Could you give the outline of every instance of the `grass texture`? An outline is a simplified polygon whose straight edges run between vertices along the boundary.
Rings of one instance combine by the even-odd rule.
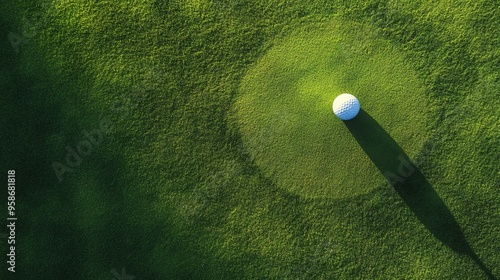
[[[16,169],[16,232],[17,273],[11,274],[2,264],[1,279],[111,279],[123,270],[139,279],[493,279],[500,275],[500,133],[500,70],[499,6],[493,1],[396,1],[378,0],[326,1],[169,1],[149,0],[127,1],[6,1],[0,3],[0,128],[1,178],[6,183],[7,170]],[[331,102],[336,94],[346,91],[359,97],[363,110],[354,121],[343,123],[331,114]],[[388,172],[405,179],[392,186],[383,177]],[[54,162],[69,168],[56,176]],[[1,206],[0,216],[6,218],[6,207]],[[6,206],[7,199],[1,195],[0,204]],[[2,252],[7,252],[7,242],[2,242]]]
[[[334,116],[331,107],[334,98],[341,93],[348,92],[358,97],[363,107],[381,121],[405,151],[415,156],[420,152],[432,126],[430,119],[431,110],[422,81],[417,76],[404,62],[400,53],[388,42],[377,38],[374,30],[365,28],[359,24],[338,21],[321,26],[306,26],[269,51],[243,79],[240,97],[236,103],[236,115],[245,148],[254,156],[256,164],[279,186],[306,197],[326,197],[343,198],[367,193],[386,182],[349,132],[345,124]]]

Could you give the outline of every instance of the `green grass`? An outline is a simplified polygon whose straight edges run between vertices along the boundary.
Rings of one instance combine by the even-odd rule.
[[[411,155],[415,156],[419,153],[433,126],[431,119],[432,111],[423,83],[409,66],[404,63],[402,52],[397,50],[391,43],[378,38],[375,30],[346,21],[336,20],[323,26],[307,25],[267,52],[243,79],[239,97],[236,103],[236,117],[245,147],[255,160],[256,164],[279,186],[305,197],[324,197],[343,198],[367,193],[381,186],[386,181],[373,166],[372,162],[350,134],[345,124],[334,116],[331,107],[334,98],[344,92],[352,93],[359,98],[363,108],[383,124],[400,145]]]
[[[7,1],[0,5],[0,127],[0,172],[5,183],[7,169],[17,170],[17,274],[13,276],[1,267],[3,279],[111,279],[113,269],[144,279],[485,279],[488,270],[500,276],[500,200],[499,136],[500,38],[496,35],[500,20],[500,10],[493,1],[447,1],[436,4],[430,1],[271,1]],[[81,131],[96,129],[103,120],[111,121],[112,129],[60,183],[51,166],[54,161],[65,163],[67,145],[75,147],[86,138]],[[336,94],[324,93],[350,91],[359,97],[365,110],[357,121],[345,124],[334,118],[329,105]],[[332,167],[346,175],[346,189],[336,187],[337,174],[319,170],[315,156],[304,164],[302,154],[307,138],[313,136],[311,154],[322,150],[341,155],[352,149],[350,156],[326,157],[324,168]],[[411,189],[389,186],[382,174],[386,170],[397,172],[399,162],[393,160],[400,154],[416,163],[417,170],[405,184]],[[289,159],[309,169],[308,179],[316,184],[290,186],[303,179],[286,166]],[[263,122],[268,107],[289,115],[288,123],[272,128],[278,122]],[[9,40],[9,32],[24,34],[30,34],[16,55]],[[322,142],[323,137],[335,138],[337,146]],[[269,94],[279,89],[291,94],[281,96]],[[280,137],[278,127],[295,139]],[[272,120],[284,121],[280,116],[266,115]],[[382,153],[373,138],[384,143]],[[1,217],[6,218],[6,207],[1,206]],[[257,139],[254,131],[268,136]],[[0,204],[7,205],[3,195]]]

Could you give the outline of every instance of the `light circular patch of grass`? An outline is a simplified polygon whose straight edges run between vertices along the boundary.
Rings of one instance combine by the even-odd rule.
[[[385,179],[351,134],[344,123],[333,114],[331,105],[336,96],[342,93],[351,93],[359,99],[362,108],[381,125],[412,159],[417,155],[429,133],[428,129],[430,104],[427,99],[423,83],[406,63],[402,52],[389,42],[380,38],[374,29],[360,24],[336,20],[327,24],[303,27],[279,42],[264,55],[247,73],[243,79],[235,106],[234,115],[246,149],[264,173],[280,187],[307,198],[327,197],[344,198],[366,193],[386,183]]]

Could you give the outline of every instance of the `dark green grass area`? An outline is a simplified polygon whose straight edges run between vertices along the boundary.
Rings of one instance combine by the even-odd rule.
[[[6,271],[7,244],[0,238],[2,254],[1,279],[111,279],[123,269],[138,279],[486,279],[500,276],[500,184],[500,114],[500,64],[499,9],[494,1],[396,2],[378,0],[360,1],[125,1],[7,1],[0,3],[0,180],[6,182],[7,170],[16,169],[17,178],[16,275]],[[409,139],[397,137],[406,129],[369,106],[353,123],[339,123],[344,138],[360,151],[360,156],[348,160],[364,162],[368,172],[384,183],[384,173],[400,174],[401,156],[416,169],[400,185],[381,184],[367,192],[341,198],[328,197],[314,198],[301,196],[277,185],[252,154],[233,115],[245,76],[275,47],[309,26],[328,25],[332,20],[368,26],[371,35],[392,45],[387,53],[396,55],[420,80],[432,112],[425,126],[429,133],[416,148],[406,149]],[[75,149],[89,138],[84,133],[99,129],[103,137],[59,180],[53,168],[54,161],[68,166],[68,147]],[[6,222],[6,195],[0,196],[0,216]],[[101,128],[103,122],[110,126],[106,131]]]
[[[477,263],[480,268],[487,274],[490,279],[495,279],[490,269],[485,266],[468,243],[459,225],[445,204],[421,172],[415,165],[404,151],[384,129],[365,111],[361,110],[355,120],[345,122],[350,132],[381,173],[394,188],[422,224],[438,239],[445,245],[457,252],[468,256]]]

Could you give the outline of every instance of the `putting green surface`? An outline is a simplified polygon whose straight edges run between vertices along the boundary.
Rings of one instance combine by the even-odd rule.
[[[429,136],[430,126],[430,108],[423,83],[405,62],[403,54],[388,41],[378,37],[374,29],[353,22],[337,20],[326,24],[305,26],[280,42],[270,50],[248,72],[243,80],[236,105],[236,116],[245,146],[261,169],[281,187],[294,193],[309,197],[325,197],[342,198],[367,193],[377,187],[387,185],[386,180],[358,144],[344,123],[332,113],[332,102],[336,96],[345,92],[355,95],[360,101],[362,108],[380,123],[411,157],[415,157],[420,151],[424,142]]]
[[[0,3],[0,179],[7,188],[7,170],[16,170],[16,274],[7,271],[8,243],[2,238],[6,233],[7,195],[0,195],[1,245],[0,279],[127,279],[265,279],[487,279],[492,274],[500,277],[500,105],[499,6],[492,0],[441,1],[331,0],[182,1],[146,0],[129,1],[5,0]],[[363,109],[356,119],[345,123],[335,117],[330,107],[334,98],[345,91],[358,97]],[[405,177],[408,188],[391,187],[382,175],[386,171]],[[413,175],[398,171],[401,159],[415,162]],[[88,133],[102,133],[102,140],[88,138]],[[54,162],[68,169],[53,170]],[[109,129],[102,129],[102,122],[110,124]]]

